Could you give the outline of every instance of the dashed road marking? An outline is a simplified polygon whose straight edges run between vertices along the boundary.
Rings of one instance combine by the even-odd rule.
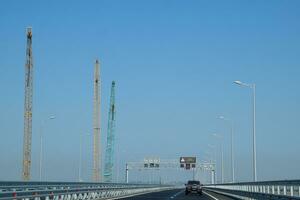
[[[184,190],[178,192],[177,193],[170,197],[170,199],[173,199],[180,194],[184,192]]]

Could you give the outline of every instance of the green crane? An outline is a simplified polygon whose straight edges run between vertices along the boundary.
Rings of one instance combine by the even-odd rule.
[[[104,182],[112,182],[113,176],[114,155],[114,151],[115,135],[114,130],[115,132],[115,117],[116,113],[115,108],[115,81],[112,81],[111,90],[110,102],[108,120],[107,140],[105,157],[104,176]]]

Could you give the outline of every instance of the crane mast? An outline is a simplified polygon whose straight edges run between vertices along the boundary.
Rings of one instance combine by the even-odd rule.
[[[105,159],[104,178],[104,182],[112,182],[113,175],[114,155],[114,149],[115,137],[114,133],[115,127],[115,112],[116,114],[115,107],[115,81],[113,81],[111,87],[110,105],[109,109],[108,122],[107,141]]]
[[[100,71],[99,62],[97,59],[95,64],[94,71],[94,100],[93,121],[93,182],[97,182],[101,181],[100,173],[101,169],[101,165],[100,163],[101,157],[100,146],[101,148],[100,133],[100,77]]]
[[[26,54],[25,75],[25,92],[24,113],[24,128],[23,149],[23,159],[22,178],[25,182],[26,181],[30,180],[31,158],[31,149],[32,127],[32,107],[33,85],[33,68],[32,47],[32,28],[28,26],[27,31],[27,45]]]

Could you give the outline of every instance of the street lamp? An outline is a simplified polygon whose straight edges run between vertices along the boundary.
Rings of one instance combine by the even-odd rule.
[[[208,143],[208,147],[214,152],[211,152],[213,160],[216,162],[217,158],[217,149],[215,145],[209,144]]]
[[[82,139],[83,141],[82,136],[85,134],[80,134],[80,139],[79,154],[79,160],[78,175],[78,181],[81,182],[82,182],[81,174],[82,168]],[[90,134],[88,134],[85,136],[90,136]]]
[[[215,163],[214,157],[214,153],[210,151],[205,151],[204,158],[206,160],[210,163]]]
[[[45,120],[42,121],[40,129],[40,148],[39,163],[39,180],[42,181],[42,160],[43,144],[43,127],[48,120],[52,120],[55,119],[55,116],[51,116],[49,117]]]
[[[82,159],[82,134],[80,134],[80,144],[79,149],[80,147],[79,152],[79,161],[78,176],[78,181],[81,182],[82,181],[81,176],[81,167],[82,163],[81,165]]]
[[[214,174],[212,175],[213,183],[216,183],[217,173],[217,169],[216,171],[217,167],[217,149],[215,145],[208,144],[208,147],[211,148],[212,152],[211,151],[211,155],[213,161],[211,161],[211,164],[213,164],[214,162],[215,166],[215,170],[211,172]],[[210,153],[210,152],[206,152],[206,153]]]
[[[223,120],[229,123],[230,127],[231,143],[231,168],[232,182],[235,182],[235,174],[234,159],[234,154],[233,139],[233,124],[231,120],[227,118],[226,118],[223,116],[219,116],[219,119]]]
[[[256,85],[254,84],[250,84],[244,83],[240,81],[234,81],[235,84],[242,86],[247,87],[251,89],[252,89],[253,101],[253,179],[256,183],[257,179],[257,175],[256,160]]]
[[[223,154],[224,156],[223,151],[223,139],[222,135],[219,135],[214,133],[213,135],[212,133],[213,136],[220,140],[221,156],[221,183],[224,183],[224,166],[223,159],[224,161],[223,157],[224,159]]]

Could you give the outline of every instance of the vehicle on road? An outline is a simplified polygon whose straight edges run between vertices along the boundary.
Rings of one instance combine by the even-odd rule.
[[[185,193],[187,196],[190,193],[197,193],[201,195],[202,195],[202,184],[201,186],[200,181],[190,180],[184,185],[186,186]]]

